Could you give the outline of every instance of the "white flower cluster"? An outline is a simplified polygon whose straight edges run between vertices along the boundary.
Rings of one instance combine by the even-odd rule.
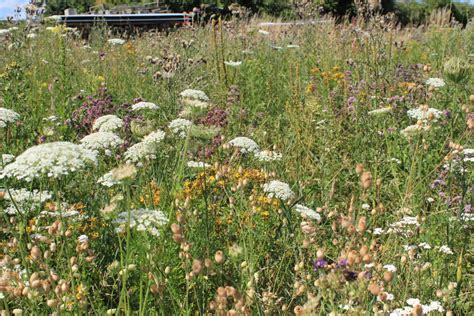
[[[15,156],[11,154],[2,154],[1,159],[2,159],[2,163],[5,165],[11,162],[15,159]]]
[[[400,132],[402,135],[408,138],[416,135],[424,131],[428,130],[428,127],[426,126],[421,126],[417,124],[413,124],[415,125],[410,125],[408,126]]]
[[[123,120],[115,115],[105,115],[96,119],[93,125],[93,130],[96,130],[100,132],[113,132],[123,127],[124,123]]]
[[[100,151],[104,151],[105,155],[110,156],[119,146],[123,144],[123,140],[118,136],[113,133],[109,132],[97,132],[88,135],[81,139],[80,141],[84,147],[91,150]]]
[[[262,150],[264,151],[258,151],[255,153],[255,157],[260,161],[267,162],[275,161],[279,161],[283,158],[282,154],[274,151],[266,150]]]
[[[116,232],[121,233],[125,233],[127,224],[128,224],[130,228],[139,231],[146,231],[155,236],[159,236],[159,232],[158,228],[168,223],[168,219],[164,213],[160,210],[142,209],[133,209],[128,212],[121,212],[113,222],[113,223],[117,225]]]
[[[450,255],[454,254],[452,250],[451,250],[449,246],[445,245],[439,247],[439,252]]]
[[[474,149],[469,148],[465,148],[463,151],[464,158],[463,159],[464,162],[474,162]]]
[[[97,164],[96,153],[79,145],[68,142],[53,142],[38,145],[30,148],[17,157],[15,161],[7,165],[0,174],[0,178],[13,177],[19,180],[31,181],[35,178],[45,176],[53,178],[57,178],[85,168],[88,165]]]
[[[11,204],[5,209],[5,213],[10,215],[14,215],[19,212],[24,213],[28,210],[38,207],[40,204],[52,198],[52,193],[47,191],[42,191],[36,190],[30,191],[23,188],[21,189],[12,189],[6,192],[5,193],[5,200],[16,202]]]
[[[390,316],[398,316],[413,315],[413,310],[415,306],[421,306],[423,315],[432,313],[433,312],[437,312],[441,313],[444,312],[444,309],[440,302],[436,301],[431,301],[430,304],[426,305],[422,304],[420,300],[416,298],[411,298],[407,300],[407,302],[408,306],[403,307],[405,308],[400,308],[393,310],[390,314]]]
[[[319,222],[321,221],[321,217],[320,214],[319,214],[313,210],[305,206],[300,204],[296,204],[294,207],[295,207],[296,212],[300,213],[301,216],[305,218],[311,219]]]
[[[435,121],[439,119],[442,116],[443,112],[439,110],[434,108],[430,108],[424,109],[420,107],[421,108],[416,108],[408,110],[407,113],[408,116],[413,119],[420,120],[424,122],[428,121],[429,120]]]
[[[242,63],[242,61],[225,61],[224,64],[230,67],[239,67]]]
[[[284,201],[288,200],[294,197],[295,193],[293,192],[288,184],[277,180],[273,180],[263,185],[263,189],[266,194],[271,198],[275,197],[280,199]]]
[[[415,232],[412,229],[415,227],[419,227],[420,225],[417,218],[416,217],[408,216],[404,216],[400,221],[396,222],[393,223],[389,225],[389,229],[385,232],[389,233],[393,233],[400,234],[407,236]]]
[[[143,102],[139,102],[131,106],[133,111],[148,110],[158,110],[159,108],[160,107],[155,104],[150,102],[146,102],[142,101]]]
[[[388,265],[384,265],[383,268],[390,272],[396,272],[397,270],[396,266],[392,264],[386,264]]]
[[[439,78],[430,78],[425,81],[426,84],[434,88],[438,88],[446,86],[445,85],[445,83],[443,79]]]
[[[202,109],[208,107],[209,99],[208,97],[202,90],[186,89],[179,94],[181,98],[182,103],[185,105],[197,108],[201,108]]]
[[[108,43],[112,45],[123,45],[126,41],[122,39],[118,38],[113,38],[108,40]]]
[[[173,133],[178,135],[179,137],[184,138],[186,137],[187,133],[192,125],[192,122],[188,120],[180,118],[177,118],[169,123],[168,127]]]
[[[208,168],[211,166],[208,164],[203,162],[189,161],[188,160],[187,165],[188,167],[193,168]]]
[[[20,115],[19,114],[12,110],[1,107],[0,108],[0,128],[3,128],[7,126],[8,125],[6,124],[13,123],[19,119],[20,117]]]
[[[243,153],[257,153],[260,149],[258,144],[253,140],[247,137],[237,137],[232,140],[228,142],[229,145],[235,147],[240,148],[240,152]]]
[[[113,177],[113,172],[111,171],[109,171],[98,179],[97,183],[110,188],[111,187],[113,186],[121,183],[121,181],[117,180]]]
[[[163,140],[165,136],[165,132],[159,130],[149,134],[140,142],[128,148],[124,155],[127,163],[138,163],[143,160],[152,160],[156,158],[156,148],[159,143]]]
[[[369,111],[367,114],[370,116],[376,116],[381,115],[386,113],[390,113],[392,111],[392,107],[383,107],[385,108],[381,108]]]

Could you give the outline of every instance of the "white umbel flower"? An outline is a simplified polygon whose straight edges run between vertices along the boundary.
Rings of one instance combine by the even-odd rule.
[[[1,107],[0,108],[0,128],[3,128],[7,126],[8,125],[6,124],[13,123],[19,119],[20,117],[20,115],[16,112],[12,110]]]
[[[396,272],[397,270],[396,266],[395,266],[392,264],[386,264],[388,265],[384,265],[383,268],[390,272]]]
[[[168,126],[171,131],[175,134],[182,138],[186,138],[187,133],[192,125],[192,122],[188,120],[180,118],[179,118],[170,122]]]
[[[105,115],[96,119],[93,125],[93,130],[96,130],[100,132],[113,132],[123,127],[124,123],[122,119],[121,119],[115,115]]]
[[[122,39],[118,38],[113,38],[108,40],[108,43],[112,45],[123,45],[126,41]]]
[[[159,108],[160,107],[151,102],[147,102],[141,101],[143,102],[139,102],[131,106],[133,111],[148,110],[158,110]]]
[[[420,107],[420,108],[411,109],[407,111],[407,114],[410,118],[418,120],[425,121],[431,120],[435,121],[439,119],[442,116],[443,112],[439,110],[434,108],[430,108],[424,109]]]
[[[225,61],[224,64],[230,67],[235,67],[233,68],[239,67],[242,63],[242,61]]]
[[[36,189],[31,191],[23,188],[19,189],[12,189],[6,192],[4,197],[6,201],[12,201],[16,203],[11,203],[4,211],[10,215],[14,215],[19,212],[24,213],[29,210],[38,207],[42,203],[51,199],[52,197],[52,193],[48,191],[40,191]]]
[[[392,109],[391,107],[383,107],[385,108],[381,108],[369,111],[367,114],[370,116],[376,116],[384,114],[389,113],[393,110]]]
[[[295,194],[291,189],[288,184],[277,180],[273,180],[263,185],[263,189],[266,194],[271,198],[275,197],[285,201],[290,199],[294,197],[296,195]]]
[[[158,228],[168,223],[168,219],[164,213],[160,210],[144,209],[133,209],[129,212],[121,212],[113,222],[113,223],[117,225],[116,232],[121,233],[126,232],[126,227],[128,224],[130,228],[139,231],[145,231],[155,236],[159,236],[159,232]]]
[[[19,180],[32,181],[33,179],[45,176],[53,178],[57,178],[85,168],[86,166],[98,163],[96,153],[79,145],[68,142],[53,142],[35,146],[28,149],[16,158],[15,161],[7,165],[1,173],[0,178],[13,177]]]
[[[209,103],[209,99],[207,95],[202,91],[200,90],[191,89],[187,89],[178,94],[180,95],[182,104],[194,108],[203,109],[208,107]]]
[[[439,252],[450,255],[454,254],[452,250],[446,245],[444,245],[439,247]]]
[[[110,171],[102,176],[98,179],[97,183],[109,188],[117,184],[119,184],[122,182],[117,180],[113,177],[113,175],[112,171]]]
[[[410,125],[408,126],[400,132],[403,136],[408,138],[419,134],[420,133],[426,131],[428,128],[425,126],[421,126],[417,124],[413,124],[415,125]]]
[[[97,151],[104,151],[107,156],[110,156],[119,146],[123,144],[123,140],[118,136],[113,133],[109,132],[97,132],[86,136],[80,140],[81,144],[86,148]]]
[[[445,83],[443,79],[439,78],[430,78],[425,81],[426,84],[434,88],[440,88],[445,86]]]
[[[255,157],[260,161],[268,162],[273,161],[280,161],[282,158],[282,154],[274,151],[264,150],[263,151],[259,151],[255,153]]]
[[[319,214],[313,210],[305,206],[300,204],[296,204],[294,207],[295,207],[296,212],[300,213],[301,216],[305,218],[311,219],[319,222],[321,221],[321,217],[320,214]]]
[[[259,147],[257,143],[253,140],[247,137],[237,137],[227,143],[231,146],[239,148],[241,153],[255,153],[259,151]]]
[[[11,162],[15,159],[15,156],[11,154],[2,154],[1,158],[2,160],[3,165],[5,165]]]
[[[164,131],[160,130],[153,132],[148,135],[140,142],[128,148],[124,155],[127,163],[138,163],[144,160],[152,160],[156,158],[156,153],[157,145],[164,139],[165,135]]]
[[[211,166],[208,164],[203,162],[189,161],[188,160],[187,165],[190,168],[208,168]]]

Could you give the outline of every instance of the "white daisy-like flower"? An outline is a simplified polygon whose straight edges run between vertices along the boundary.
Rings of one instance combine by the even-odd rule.
[[[452,250],[451,250],[449,246],[445,245],[439,247],[439,252],[449,255],[450,255],[454,254]]]
[[[407,111],[407,114],[410,118],[423,121],[427,121],[430,119],[434,121],[438,120],[441,116],[442,116],[443,112],[437,109],[433,108],[424,109],[420,107],[420,108],[411,109]]]
[[[80,140],[81,144],[86,148],[97,151],[104,151],[107,156],[110,156],[119,146],[123,144],[123,140],[118,136],[113,133],[109,132],[96,132],[86,136]]]
[[[122,119],[121,119],[115,115],[105,115],[96,119],[93,125],[93,130],[96,130],[100,132],[113,132],[123,127],[124,123]]]
[[[282,154],[274,151],[264,150],[263,151],[259,151],[255,153],[255,157],[260,161],[270,162],[271,161],[280,161],[282,158]]]
[[[383,107],[385,108],[381,108],[369,111],[367,114],[370,116],[374,116],[381,115],[386,113],[390,113],[392,111],[392,107]]]
[[[242,61],[225,61],[224,64],[230,67],[239,67],[242,63]]]
[[[132,109],[133,111],[148,110],[158,110],[159,108],[160,107],[151,102],[146,102],[142,101],[132,105]]]
[[[275,197],[285,201],[290,199],[294,197],[295,193],[293,192],[288,184],[277,180],[273,180],[263,185],[263,189],[266,194],[271,198]]]
[[[72,173],[85,168],[89,165],[95,165],[97,161],[96,153],[79,145],[68,142],[54,142],[37,145],[28,149],[16,158],[15,161],[5,166],[4,170],[0,174],[0,178],[13,177],[19,180],[24,180],[29,182],[36,178],[44,176],[52,178],[58,178]]]
[[[446,86],[445,85],[445,81],[443,79],[439,78],[430,78],[425,81],[426,84],[434,88],[438,88]]]
[[[146,231],[152,235],[157,236],[160,234],[158,228],[168,223],[168,219],[164,213],[160,210],[144,209],[133,209],[129,212],[121,212],[113,222],[113,223],[117,225],[116,232],[121,233],[126,232],[126,227],[128,224],[130,228],[139,231]]]
[[[108,43],[112,45],[123,45],[126,41],[122,39],[118,38],[113,38],[108,40]]]
[[[397,271],[397,267],[396,269],[395,265],[391,264],[386,264],[388,265],[384,265],[383,268],[390,272],[395,272]]]
[[[169,123],[168,127],[172,132],[182,138],[185,138],[190,128],[193,124],[191,121],[185,119],[179,118],[177,118]]]
[[[193,168],[209,168],[211,165],[204,162],[188,161],[187,164],[188,167]]]
[[[13,123],[17,121],[20,117],[20,115],[16,112],[12,110],[1,107],[0,108],[0,128],[3,128],[7,126],[7,124]]]
[[[300,204],[297,204],[293,207],[295,207],[296,212],[300,213],[300,214],[302,217],[318,221],[319,223],[321,220],[321,215],[313,210],[305,206]]]
[[[237,137],[232,140],[228,142],[229,145],[235,147],[240,148],[240,152],[243,153],[255,153],[259,151],[259,147],[257,143],[253,140],[247,137]]]

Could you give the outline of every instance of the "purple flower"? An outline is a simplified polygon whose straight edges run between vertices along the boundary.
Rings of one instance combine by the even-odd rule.
[[[322,259],[318,259],[314,262],[313,269],[314,267],[314,271],[318,271],[319,269],[324,268],[328,265],[327,261],[325,261],[325,260],[321,258]]]
[[[348,261],[346,259],[342,259],[338,262],[337,267],[338,268],[346,268],[348,265]]]

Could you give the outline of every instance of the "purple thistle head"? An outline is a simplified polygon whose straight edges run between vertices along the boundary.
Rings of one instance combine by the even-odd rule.
[[[315,261],[313,265],[314,271],[318,271],[319,269],[324,268],[328,265],[327,261],[321,258]]]

